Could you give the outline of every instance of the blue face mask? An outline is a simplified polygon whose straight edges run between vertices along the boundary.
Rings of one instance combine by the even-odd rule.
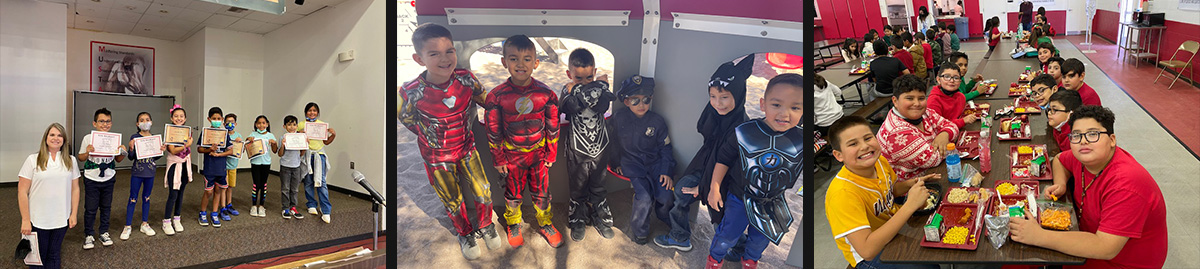
[[[259,130],[255,130],[260,134],[264,134],[268,131],[264,129],[257,129]]]
[[[315,122],[316,120],[316,118],[307,118],[306,116],[306,121],[311,122]]]
[[[224,125],[227,130],[234,130],[235,128],[235,124],[233,123],[228,123]]]

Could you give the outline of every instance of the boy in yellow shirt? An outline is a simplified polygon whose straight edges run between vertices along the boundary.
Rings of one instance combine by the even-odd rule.
[[[831,124],[829,137],[833,156],[845,164],[830,184],[826,194],[826,215],[837,245],[848,262],[856,268],[895,268],[895,265],[881,263],[878,257],[884,247],[915,212],[925,206],[922,202],[930,195],[924,186],[924,181],[931,178],[941,178],[939,173],[919,177],[915,180],[897,182],[898,177],[882,154],[881,148],[866,119],[858,116],[846,116]],[[909,201],[919,201],[900,205],[893,204],[894,197],[906,194]]]

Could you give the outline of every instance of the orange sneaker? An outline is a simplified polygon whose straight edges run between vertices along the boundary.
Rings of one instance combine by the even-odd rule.
[[[547,225],[539,227],[538,232],[546,239],[550,246],[557,248],[562,245],[562,236],[553,225]]]
[[[524,241],[521,232],[521,228],[520,224],[515,224],[511,225],[506,225],[506,231],[509,243],[513,248],[517,248],[523,245]]]
[[[724,261],[719,261],[715,260],[710,256],[706,255],[707,259],[706,265],[705,268],[708,269],[720,269],[722,266],[722,262]]]

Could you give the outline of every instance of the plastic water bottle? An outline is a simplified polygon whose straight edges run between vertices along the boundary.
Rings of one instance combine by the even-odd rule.
[[[961,181],[962,175],[961,161],[960,159],[959,152],[955,149],[955,145],[953,143],[949,143],[946,147],[947,147],[946,159],[947,169],[947,173],[948,181],[952,183],[957,183]]]

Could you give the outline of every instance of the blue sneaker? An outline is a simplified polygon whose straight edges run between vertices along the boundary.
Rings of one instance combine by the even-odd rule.
[[[235,216],[239,216],[240,214],[240,212],[235,209],[234,208],[231,203],[226,207],[228,214]]]
[[[224,210],[222,210],[222,211],[220,214],[222,220],[225,221],[230,221],[231,219],[231,217],[228,211]]]
[[[685,252],[692,250],[692,246],[689,239],[682,242],[679,242],[670,237],[666,235],[661,235],[654,238],[654,243],[660,247],[665,248],[670,248],[679,250]]]
[[[199,215],[199,224],[202,226],[208,226],[209,224],[208,220],[207,219],[208,215],[207,212],[202,211]]]
[[[221,227],[221,221],[219,216],[222,215],[218,212],[215,212],[211,213],[211,221],[213,228],[217,228]]]

